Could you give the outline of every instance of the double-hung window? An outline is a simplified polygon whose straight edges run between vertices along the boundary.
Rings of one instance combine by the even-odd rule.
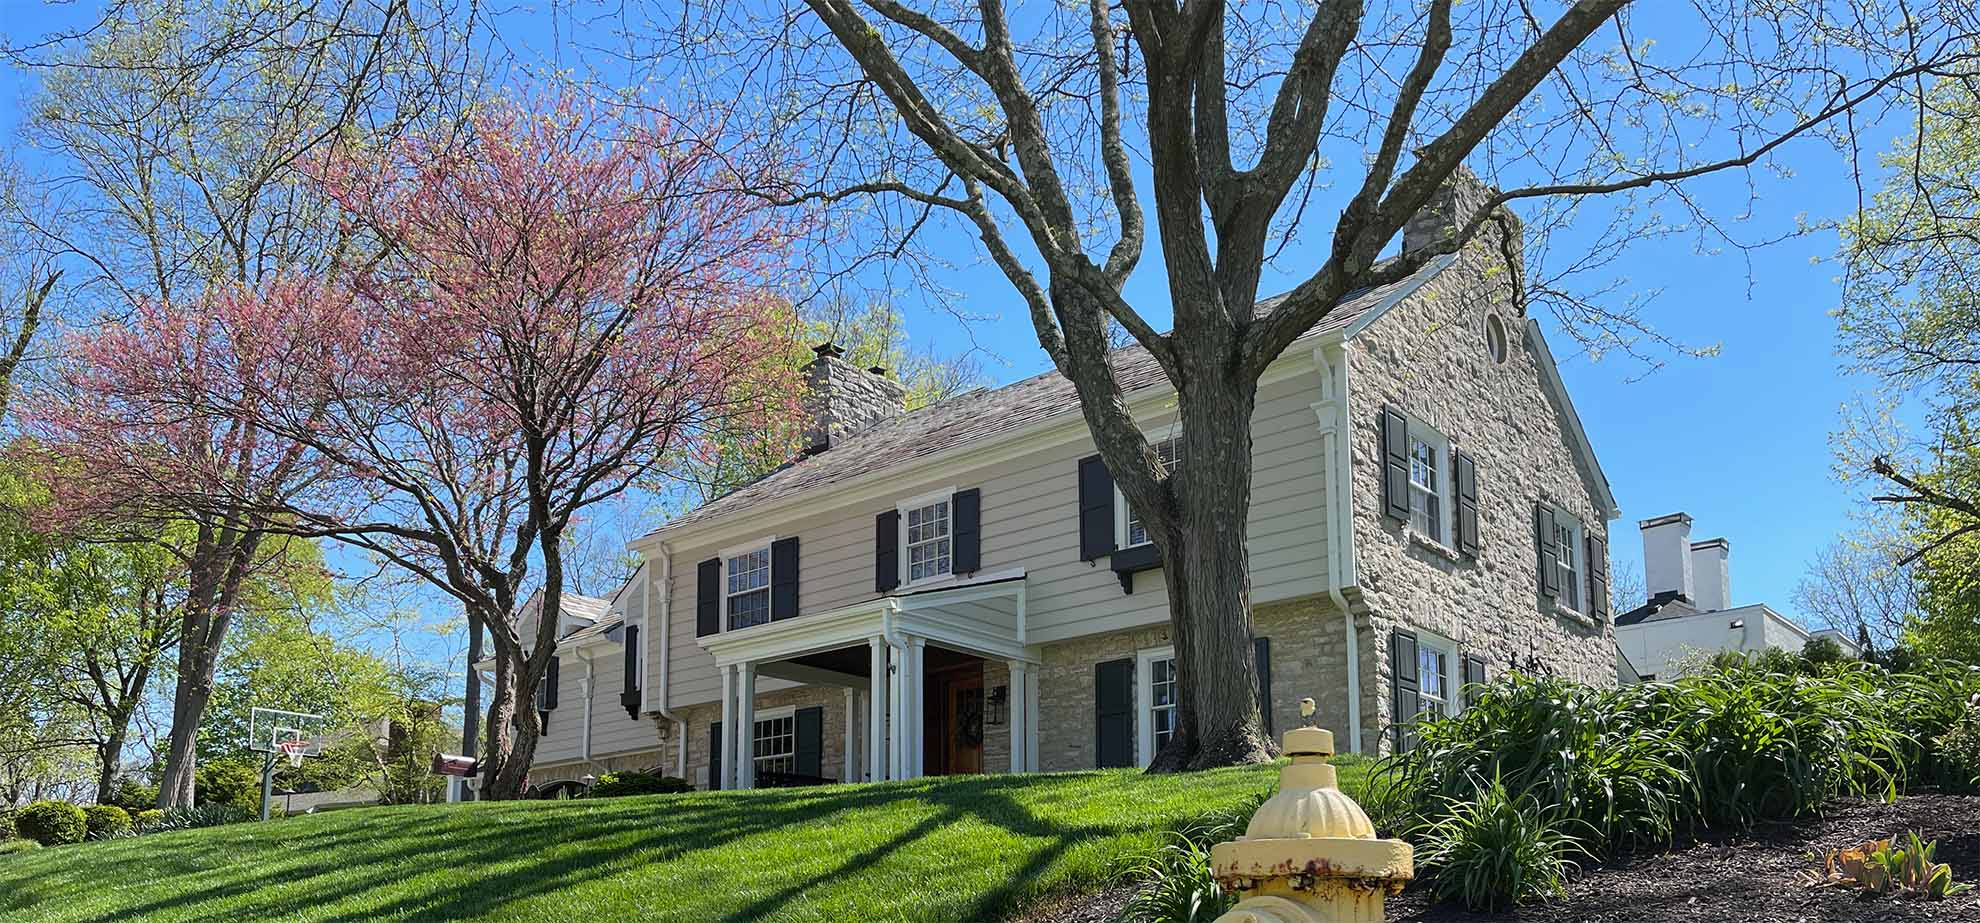
[[[1581,550],[1581,527],[1577,520],[1556,509],[1553,518],[1555,532],[1554,539],[1561,586],[1558,602],[1567,609],[1577,612],[1583,611],[1582,601],[1583,569]]]
[[[1120,525],[1117,543],[1119,547],[1126,548],[1148,544],[1151,539],[1139,516],[1127,502],[1123,494],[1116,487],[1117,521]],[[1179,463],[1179,441],[1176,436],[1155,442],[1154,447],[1165,469],[1173,473]]]
[[[731,555],[726,560],[727,579],[726,596],[727,628],[735,630],[765,623],[770,620],[771,608],[770,592],[771,564],[770,550],[767,546]]]
[[[795,773],[795,710],[786,711],[756,718],[752,743],[752,754],[755,771],[759,777],[766,773]]]
[[[1410,481],[1409,488],[1410,526],[1429,540],[1440,543],[1445,543],[1442,502],[1443,480],[1441,475],[1444,453],[1439,442],[1429,435],[1412,428],[1409,438]]]
[[[1172,647],[1140,652],[1137,658],[1137,743],[1139,763],[1145,767],[1173,737],[1179,727],[1178,702],[1178,685],[1175,656]]]
[[[903,510],[902,518],[905,534],[907,579],[909,583],[951,574],[953,568],[951,521],[951,499],[946,495],[941,499]]]
[[[1421,714],[1430,719],[1443,718],[1453,713],[1452,652],[1426,637],[1420,637],[1418,648],[1418,673]]]

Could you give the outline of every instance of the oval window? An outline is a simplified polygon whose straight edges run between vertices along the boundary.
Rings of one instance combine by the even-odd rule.
[[[1508,346],[1505,326],[1498,315],[1488,315],[1486,327],[1486,343],[1489,356],[1494,364],[1501,364],[1506,361],[1508,354]]]

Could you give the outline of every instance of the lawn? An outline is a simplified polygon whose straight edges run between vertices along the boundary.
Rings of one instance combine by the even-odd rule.
[[[1159,841],[1163,831],[1243,801],[1274,784],[1274,769],[1255,767],[1184,775],[1149,776],[1129,771],[978,777],[776,791],[704,793],[592,801],[375,808],[65,847],[0,857],[0,920],[42,923],[164,923],[168,921],[543,921],[960,921],[994,920],[1034,898],[1092,887],[1112,874],[1120,858]],[[1366,775],[1366,763],[1341,767],[1351,790]]]

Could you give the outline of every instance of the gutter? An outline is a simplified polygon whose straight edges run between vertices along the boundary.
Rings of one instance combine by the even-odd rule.
[[[1346,431],[1349,382],[1343,337],[1329,337],[1314,348],[1313,358],[1323,377],[1322,400],[1313,405],[1321,426],[1328,481],[1329,565],[1328,595],[1343,615],[1347,673],[1348,753],[1362,753],[1361,691],[1358,626],[1343,589],[1355,585],[1351,496],[1351,446]]]
[[[585,666],[585,674],[582,681],[584,702],[581,741],[581,760],[590,768],[592,753],[593,719],[593,701],[595,697],[595,661],[589,651],[580,651],[579,656],[583,659]]]
[[[657,620],[653,606],[652,581],[650,577],[642,582],[643,611],[649,632],[657,621],[660,637],[659,702],[652,710],[676,725],[676,777],[685,779],[686,773],[688,724],[670,709],[671,627],[671,548],[664,540],[658,543],[663,591]],[[642,678],[642,712],[646,711],[651,698],[650,687]]]

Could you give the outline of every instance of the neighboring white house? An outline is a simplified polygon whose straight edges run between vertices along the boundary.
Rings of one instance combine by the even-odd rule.
[[[1833,630],[1810,631],[1762,603],[1731,606],[1728,540],[1723,537],[1691,542],[1692,517],[1680,512],[1641,521],[1647,602],[1615,618],[1620,678],[1626,682],[1671,678],[1686,664],[1723,651],[1755,652],[1774,647],[1797,653],[1814,637],[1832,637],[1850,656],[1860,656],[1860,647],[1849,637]]]

